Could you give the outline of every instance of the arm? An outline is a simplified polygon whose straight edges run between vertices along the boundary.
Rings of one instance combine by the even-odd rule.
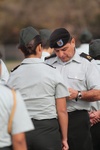
[[[67,111],[66,98],[57,98],[56,100],[56,104],[58,116],[58,118],[60,126],[62,137],[62,146],[63,148],[61,149],[66,150],[68,150],[67,136],[68,128],[68,116]]]
[[[88,91],[81,91],[82,97],[81,99],[85,101],[91,102],[95,101],[100,100],[100,90],[92,89]],[[70,95],[69,100],[74,99],[76,99],[78,94],[78,90],[77,90],[70,88],[69,89]]]
[[[25,138],[25,134],[23,133],[18,134],[12,135],[12,140],[13,150],[27,150],[27,148]]]
[[[100,100],[100,90],[92,89],[93,90],[86,91],[82,91],[82,99],[83,99],[87,101],[93,102],[94,101]]]

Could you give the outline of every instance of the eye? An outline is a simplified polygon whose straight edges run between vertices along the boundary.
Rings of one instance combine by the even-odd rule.
[[[59,52],[59,50],[55,50],[55,52]]]

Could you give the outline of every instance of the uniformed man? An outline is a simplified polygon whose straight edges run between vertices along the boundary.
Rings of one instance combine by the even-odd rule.
[[[89,54],[89,43],[92,41],[93,37],[92,33],[87,29],[84,29],[81,33],[79,37],[80,45],[77,49],[76,47],[76,51],[80,54],[83,52],[87,54]]]
[[[53,66],[57,68],[62,75],[66,84],[68,83],[68,84],[70,95],[69,101],[67,101],[67,107],[69,119],[68,132],[68,137],[69,149],[72,150],[92,150],[92,146],[90,130],[90,123],[89,119],[88,110],[90,110],[90,101],[95,101],[99,99],[100,97],[100,77],[99,73],[94,64],[89,61],[91,61],[91,57],[89,57],[83,58],[88,55],[82,55],[80,56],[75,50],[75,40],[65,28],[59,28],[55,30],[54,30],[50,37],[50,47],[53,48],[56,55],[55,57],[51,57],[46,60],[46,63]]]
[[[24,132],[35,129],[30,119],[25,105],[19,92],[17,91],[13,94],[11,89],[4,85],[3,86],[0,82],[0,150],[27,150],[26,142]]]
[[[35,126],[35,130],[27,133],[26,136],[27,142],[29,149],[30,150],[47,150],[51,149],[56,150],[61,150],[63,147],[63,150],[68,150],[67,137],[67,132],[68,118],[66,108],[66,99],[69,95],[68,89],[67,88],[59,72],[56,72],[56,69],[50,66],[45,64],[41,59],[42,50],[41,47],[41,39],[39,33],[32,27],[28,27],[23,29],[22,29],[20,33],[19,44],[19,48],[23,53],[25,57],[20,66],[15,69],[11,72],[10,77],[8,81],[8,86],[16,88],[14,89],[19,89],[23,97],[30,116]],[[60,134],[59,129],[59,125],[60,123],[61,137]],[[59,119],[59,124],[58,122]]]
[[[39,32],[41,37],[42,43],[42,54],[41,58],[44,62],[45,57],[46,57],[50,56],[53,52],[53,48],[50,48],[50,46],[49,39],[52,32],[48,29],[43,29],[39,30]]]
[[[2,59],[0,59],[0,76],[1,82],[6,83],[9,77],[9,73],[7,68]]]
[[[96,150],[100,150],[100,101],[95,101],[97,102],[92,102],[91,105],[91,111],[89,112],[90,116],[91,127],[91,131],[93,144],[93,149]],[[89,45],[89,55],[93,58],[95,59],[99,72],[100,70],[100,39],[95,39],[94,41],[93,39]]]

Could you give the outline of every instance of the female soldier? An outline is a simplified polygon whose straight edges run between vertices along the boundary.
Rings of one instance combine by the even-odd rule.
[[[0,150],[27,150],[26,142],[25,137],[24,131],[25,132],[31,130],[35,129],[34,128],[30,119],[25,105],[19,92],[17,90],[15,94],[14,90],[12,93],[11,89],[4,85],[3,86],[0,82]]]
[[[23,53],[25,57],[21,64],[17,67],[11,72],[10,77],[8,81],[8,85],[17,89],[19,89],[23,97],[27,107],[30,116],[35,126],[35,130],[27,133],[26,136],[27,142],[29,149],[30,150],[59,150],[63,149],[64,150],[68,150],[67,137],[67,130],[68,118],[66,110],[66,97],[69,96],[69,93],[66,86],[64,85],[63,80],[59,72],[54,68],[50,66],[45,64],[41,59],[42,50],[41,47],[41,41],[39,33],[32,27],[28,27],[21,30],[20,35],[19,44],[19,48]],[[59,123],[60,125],[61,135],[60,137],[59,127]]]

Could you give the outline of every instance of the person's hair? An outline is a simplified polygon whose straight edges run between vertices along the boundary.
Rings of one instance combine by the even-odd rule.
[[[97,56],[93,58],[96,60],[100,60],[100,55]]]
[[[42,46],[44,49],[48,49],[50,46],[50,41],[48,40],[42,39]]]
[[[2,58],[2,53],[0,51],[0,58]]]
[[[40,35],[37,35],[34,39],[29,42],[26,46],[24,45],[19,45],[18,48],[21,49],[21,50],[24,54],[25,58],[26,57],[32,54],[36,55],[36,48],[39,44],[43,43],[41,41]]]

